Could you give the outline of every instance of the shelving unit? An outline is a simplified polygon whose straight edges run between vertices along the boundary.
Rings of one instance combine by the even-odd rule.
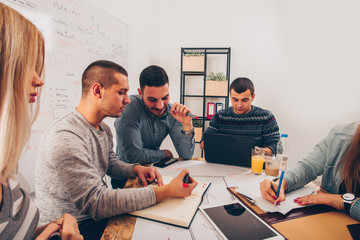
[[[228,107],[229,103],[230,61],[231,48],[181,48],[181,70],[180,93],[180,102],[190,108],[191,108],[193,113],[198,116],[198,120],[201,124],[201,130],[195,131],[195,137],[196,143],[200,143],[201,135],[208,126],[210,119],[207,118],[207,105],[210,101],[215,103],[219,102],[223,103],[224,108]],[[220,82],[206,80],[210,72],[217,73],[222,73],[225,75],[226,81]],[[210,87],[215,84],[217,86]],[[208,92],[210,90],[216,92]]]

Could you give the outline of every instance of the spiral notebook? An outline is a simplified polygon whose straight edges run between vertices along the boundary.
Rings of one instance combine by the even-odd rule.
[[[202,202],[203,197],[206,191],[209,187],[211,183],[209,182],[198,182],[198,184],[189,197],[181,198],[168,198],[154,205],[147,208],[129,213],[131,215],[148,219],[185,228],[189,228],[190,225],[199,207]],[[172,180],[172,177],[163,176],[164,185],[168,183]],[[158,183],[153,183],[152,185],[156,186]]]

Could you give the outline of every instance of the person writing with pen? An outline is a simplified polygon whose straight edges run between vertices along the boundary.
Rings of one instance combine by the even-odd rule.
[[[259,184],[262,197],[268,201],[277,203],[285,200],[285,193],[299,188],[316,179],[317,177],[322,175],[321,188],[318,193],[301,197],[294,200],[300,205],[319,204],[327,205],[335,208],[339,210],[343,210],[353,218],[360,220],[360,203],[359,199],[360,195],[360,122],[352,122],[354,123],[342,124],[334,127],[326,137],[319,143],[314,148],[307,156],[290,169],[285,171],[278,198],[276,196],[279,187],[279,179],[275,179],[275,181],[265,180]]]
[[[167,74],[164,69],[156,65],[152,65],[145,68],[140,74],[139,81],[141,87],[137,89],[139,94],[130,96],[130,102],[120,117],[116,119],[115,124],[117,145],[116,152],[120,160],[130,163],[148,164],[167,159],[173,158],[173,153],[167,149],[159,149],[163,141],[169,134],[180,158],[189,159],[193,156],[195,146],[194,133],[191,116],[186,115],[191,113],[190,109],[183,105],[178,103],[170,104],[169,81]],[[124,185],[123,181],[112,178],[112,184],[113,188],[121,187]]]
[[[39,156],[36,163],[35,180],[36,202],[40,212],[40,223],[45,223],[52,219],[62,216],[65,211],[71,214],[77,219],[80,232],[85,239],[100,239],[108,222],[109,218],[134,211],[149,207],[167,198],[181,198],[189,196],[198,183],[190,177],[188,188],[183,188],[183,178],[189,172],[184,169],[165,186],[161,175],[156,168],[127,163],[119,160],[113,150],[113,136],[109,127],[103,120],[108,117],[120,117],[129,102],[128,90],[129,91],[128,73],[123,67],[113,62],[105,60],[99,60],[90,64],[83,72],[81,81],[82,85],[82,92],[80,102],[73,111],[56,120],[44,134],[39,146]],[[140,188],[124,189],[112,189],[104,180],[106,176],[121,179],[138,177],[144,186]],[[148,186],[148,183],[157,179],[157,186]]]

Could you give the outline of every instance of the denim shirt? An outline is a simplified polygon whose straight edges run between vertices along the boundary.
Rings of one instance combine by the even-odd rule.
[[[298,162],[294,167],[285,172],[284,177],[288,185],[288,192],[304,186],[311,181],[315,180],[318,176],[322,175],[321,188],[332,194],[339,194],[339,187],[341,183],[341,178],[339,170],[337,166],[342,158],[342,157],[347,150],[359,124],[359,122],[354,122],[352,123],[339,125],[333,128],[327,136],[319,143],[314,147],[313,151],[309,153],[307,157]],[[359,198],[351,205],[350,214],[355,219],[360,220],[360,204]]]
[[[163,150],[159,150],[164,139],[169,135],[179,156],[184,159],[190,159],[194,153],[195,141],[193,135],[187,135],[181,131],[183,125],[175,119],[170,113],[171,104],[169,104],[162,115],[158,117],[154,116],[143,103],[143,101],[139,95],[133,95],[129,97],[131,101],[126,107],[125,110],[119,118],[115,120],[116,137],[117,141],[116,152],[120,160],[130,163],[135,163],[146,164],[155,162],[165,158],[165,153]]]

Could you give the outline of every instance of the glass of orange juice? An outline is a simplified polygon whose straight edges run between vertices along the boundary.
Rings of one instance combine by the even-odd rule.
[[[264,161],[265,154],[265,150],[255,146],[252,150],[251,165],[251,170],[255,175],[259,175],[262,173]]]

